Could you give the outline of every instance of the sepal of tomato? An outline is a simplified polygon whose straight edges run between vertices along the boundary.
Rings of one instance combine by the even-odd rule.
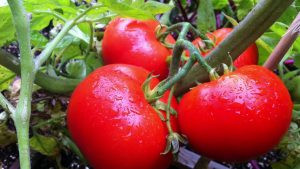
[[[163,79],[167,77],[168,71],[167,57],[171,55],[171,51],[164,46],[161,42],[157,40],[156,36],[155,29],[159,24],[159,22],[152,20],[141,21],[139,20],[127,18],[121,18],[117,17],[109,23],[104,33],[104,37],[102,43],[102,51],[104,63],[107,64],[121,63],[134,65],[142,67],[152,72],[153,71],[154,75],[159,75],[159,79]],[[174,42],[174,40],[171,36],[167,36],[167,41]]]
[[[100,68],[91,73],[87,78],[80,83],[73,93],[68,108],[67,122],[70,133],[73,139],[84,155],[94,168],[99,169],[165,169],[170,165],[172,158],[172,154],[161,155],[166,146],[166,139],[168,132],[165,123],[159,117],[151,105],[146,101],[141,85],[147,77],[150,72],[142,68],[130,65],[112,64]],[[173,116],[171,120],[173,128],[177,131],[177,124],[176,120]],[[177,109],[177,102],[173,97],[171,105],[174,109]],[[154,78],[150,86],[156,85],[160,81]],[[166,103],[168,96],[168,92],[160,100]]]
[[[182,134],[186,135],[190,144],[196,151],[205,156],[220,161],[235,162],[239,162],[253,159],[267,152],[277,145],[288,129],[291,119],[293,105],[288,91],[282,81],[272,72],[260,66],[250,65],[237,69],[237,71],[222,76],[218,79],[210,82],[199,85],[184,95],[180,102],[178,110],[178,116],[179,126]]]

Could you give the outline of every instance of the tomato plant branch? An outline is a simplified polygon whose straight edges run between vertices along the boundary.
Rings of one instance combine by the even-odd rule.
[[[79,20],[84,16],[90,11],[93,9],[103,6],[101,5],[96,5],[87,9],[81,13],[73,19],[69,21],[66,22],[64,27],[63,28],[58,34],[51,42],[46,45],[46,47],[39,56],[36,57],[35,62],[35,66],[36,72],[39,68],[48,58],[49,57],[56,46],[65,35],[76,25],[78,20]]]
[[[35,83],[40,86],[44,89],[53,93],[61,94],[70,93],[72,92],[75,87],[79,84],[81,80],[77,79],[73,79],[60,77],[54,77],[46,74],[40,71],[39,70],[36,74]],[[1,65],[7,68],[17,74],[20,75],[20,61],[14,56],[13,55],[2,50],[0,50],[0,65]]]
[[[293,44],[299,35],[300,31],[300,13],[299,13],[289,28],[286,33],[279,42],[267,60],[264,64],[264,68],[265,67],[269,69],[275,69],[284,56]]]
[[[255,7],[239,25],[235,27],[232,33],[228,36],[211,52],[210,52],[206,58],[206,62],[213,67],[216,67],[223,63],[229,64],[228,53],[232,56],[233,60],[237,58],[245,49],[267,30],[282,14],[292,3],[295,0],[284,0],[286,1],[278,0],[265,0],[263,1],[259,1]],[[175,95],[179,95],[187,91],[192,87],[196,85],[196,81],[203,82],[209,79],[208,75],[204,73],[205,71],[201,66],[195,65],[187,75],[183,77],[176,87],[175,91]]]
[[[29,125],[31,110],[31,102],[33,86],[33,82],[35,74],[34,71],[34,62],[32,54],[31,56],[30,33],[30,28],[29,19],[24,9],[23,5],[23,1],[15,0],[8,0],[9,6],[11,10],[13,17],[14,24],[16,29],[19,45],[21,57],[21,88],[18,105],[17,104],[16,113],[12,117],[14,121],[16,127],[18,142],[18,147],[20,159],[20,163],[21,169],[30,169],[30,160],[29,137]]]
[[[65,25],[55,38],[52,41],[47,44],[45,49],[43,50],[41,54],[36,57],[35,62],[35,64],[36,72],[40,67],[48,58],[49,57],[56,46],[60,41],[72,28],[75,24],[74,20],[70,21],[67,21]]]
[[[94,49],[94,27],[92,22],[88,22],[90,30],[90,39],[89,43],[88,52],[86,53],[89,53],[89,51],[93,51]]]
[[[15,114],[15,110],[16,111],[14,106],[7,100],[1,92],[0,93],[0,106],[4,109],[6,113]]]
[[[190,42],[186,40],[180,39],[181,40],[177,40],[174,48],[173,53],[170,69],[170,74],[168,78],[160,83],[150,92],[146,92],[146,99],[150,102],[156,101],[158,98],[162,97],[164,93],[168,90],[187,74],[196,61],[198,61],[199,65],[205,69],[207,75],[213,70],[206,62],[201,55],[196,47]],[[181,56],[182,52],[186,49],[190,52],[190,57],[183,67],[178,72],[180,61]]]

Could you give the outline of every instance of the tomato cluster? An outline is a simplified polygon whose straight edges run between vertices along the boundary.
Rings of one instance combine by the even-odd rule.
[[[104,61],[107,65],[97,69],[79,84],[72,95],[68,109],[67,124],[72,137],[91,165],[98,169],[167,169],[173,159],[170,153],[165,155],[161,154],[167,146],[167,140],[170,129],[166,127],[166,109],[158,111],[153,101],[147,100],[143,86],[151,71],[155,74],[159,74],[161,79],[165,78],[168,73],[168,67],[166,59],[172,52],[163,45],[156,39],[155,30],[159,23],[155,21],[142,21],[126,18],[116,18],[107,27],[102,44]],[[287,130],[291,119],[292,103],[287,89],[278,77],[270,71],[260,66],[251,65],[240,67],[237,71],[225,74],[216,80],[198,85],[183,96],[178,106],[175,97],[171,97],[171,108],[177,111],[178,117],[172,115],[170,121],[174,132],[178,132],[186,136],[191,148],[203,155],[216,160],[225,161],[243,161],[252,159],[265,153],[277,145]],[[256,46],[252,45],[243,53],[235,63],[237,67],[246,64],[257,64],[257,51]],[[232,29],[223,29],[213,33],[217,46]],[[158,100],[166,105],[170,92],[168,91]],[[158,79],[152,77],[150,86],[151,90],[160,83]]]

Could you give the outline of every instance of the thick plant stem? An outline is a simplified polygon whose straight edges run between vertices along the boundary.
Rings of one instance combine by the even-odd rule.
[[[289,28],[286,33],[279,42],[271,54],[268,59],[264,64],[264,68],[265,67],[272,70],[273,69],[275,69],[281,60],[293,44],[299,35],[300,31],[300,13],[299,13]]]
[[[63,28],[59,33],[51,42],[47,44],[45,49],[42,52],[35,60],[35,65],[36,71],[48,58],[52,52],[53,50],[63,37],[67,34],[69,30],[71,30],[74,25],[75,25],[75,21],[73,20],[66,22],[65,26]]]
[[[213,67],[216,67],[220,65],[220,63],[224,63],[228,64],[230,61],[228,57],[228,53],[235,59],[252,43],[264,33],[282,14],[292,3],[295,0],[284,0],[286,1],[278,0],[264,0],[259,2],[251,12],[247,16],[238,26],[234,28],[233,32],[206,57],[206,61]],[[175,90],[175,95],[180,95],[187,91],[192,87],[196,85],[196,81],[202,82],[207,80],[210,78],[204,72],[206,71],[198,65],[195,65],[191,70],[178,84]]]
[[[30,160],[29,137],[29,123],[31,111],[31,104],[32,92],[34,76],[34,63],[33,58],[31,54],[30,35],[30,29],[29,20],[23,6],[22,1],[18,0],[8,0],[9,5],[11,9],[16,30],[20,49],[21,57],[21,81],[22,79],[21,88],[19,99],[19,102],[16,109],[16,113],[12,117],[16,126],[18,142],[18,147],[20,159],[20,163],[21,169],[30,169]]]

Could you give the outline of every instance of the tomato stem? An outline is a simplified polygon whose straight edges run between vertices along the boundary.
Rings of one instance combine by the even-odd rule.
[[[170,119],[171,112],[170,114],[171,108],[171,101],[173,96],[174,90],[174,86],[172,86],[170,92],[169,96],[168,97],[167,107],[166,112],[166,124],[170,135],[171,134],[173,133],[173,131],[171,124]]]
[[[209,38],[203,33],[199,31],[189,23],[187,22],[181,22],[167,27],[166,31],[162,32],[159,32],[157,35],[157,39],[161,40],[162,42],[171,32],[176,31],[180,31],[179,35],[177,40],[186,39],[186,36],[189,31],[193,36],[193,38],[197,38],[199,37],[204,40],[205,46],[207,46],[209,48],[213,46],[213,44]]]
[[[187,74],[196,61],[198,61],[199,65],[205,69],[207,74],[213,70],[206,62],[199,52],[197,48],[190,42],[186,40],[181,39],[176,42],[173,52],[172,60],[171,61],[170,70],[168,78],[158,84],[151,92],[145,93],[146,98],[149,102],[153,102],[157,100],[158,98],[162,97],[164,93],[168,90]],[[181,57],[182,53],[185,49],[189,51],[191,56],[181,69],[179,72]]]

